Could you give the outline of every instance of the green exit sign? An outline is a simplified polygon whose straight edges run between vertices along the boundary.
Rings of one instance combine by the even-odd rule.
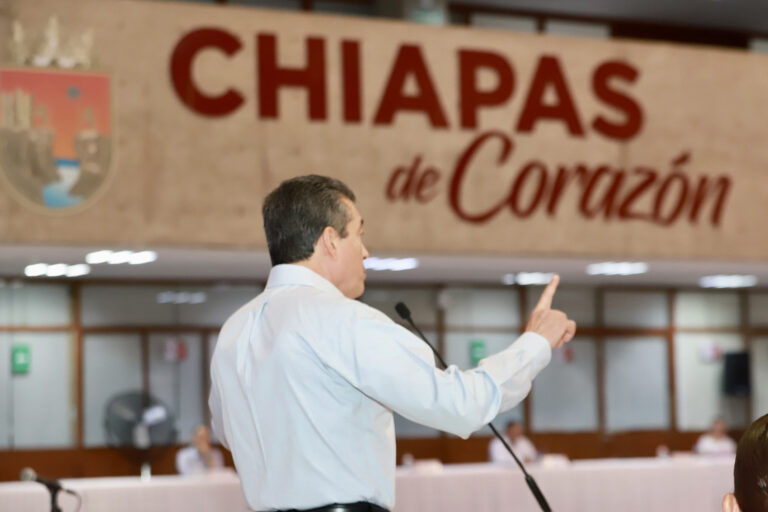
[[[25,344],[17,344],[12,346],[11,353],[11,370],[13,375],[23,375],[29,373],[31,357],[30,347]]]
[[[471,367],[476,367],[480,360],[484,359],[487,355],[486,344],[484,340],[478,339],[470,340],[469,349],[470,361]]]

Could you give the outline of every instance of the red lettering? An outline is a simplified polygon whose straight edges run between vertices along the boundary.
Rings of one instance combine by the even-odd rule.
[[[689,217],[689,221],[694,224],[698,223],[701,208],[705,200],[714,193],[718,195],[712,211],[711,221],[714,226],[719,226],[722,216],[725,204],[731,185],[731,179],[726,176],[721,176],[717,178],[714,184],[710,183],[710,179],[706,176],[700,177],[694,193]],[[711,187],[718,187],[715,192]]]
[[[237,91],[231,88],[217,96],[206,95],[197,87],[192,78],[192,65],[195,58],[201,50],[211,47],[221,50],[224,54],[231,57],[241,49],[242,45],[238,38],[226,31],[214,28],[201,28],[188,33],[177,44],[172,53],[170,66],[171,80],[175,91],[181,102],[199,114],[210,116],[223,116],[234,112],[244,101],[243,96]]]
[[[531,132],[536,122],[542,119],[551,119],[563,121],[566,125],[571,135],[583,136],[584,132],[560,65],[558,59],[553,56],[542,56],[540,60],[530,87],[524,107],[516,129],[521,132]],[[543,100],[548,86],[553,86],[558,101],[553,105],[546,105]]]
[[[277,66],[276,38],[274,34],[261,33],[257,35],[259,88],[259,109],[261,118],[276,118],[278,114],[278,108],[277,95],[279,87],[286,86],[307,88],[308,94],[308,101],[309,119],[314,120],[326,120],[325,66],[324,39],[312,37],[306,39],[307,66],[303,69],[295,69],[281,68]]]
[[[614,123],[607,120],[601,115],[595,118],[592,125],[595,130],[608,137],[620,140],[627,140],[633,137],[640,131],[643,121],[643,112],[639,105],[630,97],[609,87],[609,81],[616,77],[621,78],[630,83],[634,83],[638,76],[638,71],[628,64],[617,61],[611,61],[601,64],[595,71],[593,77],[593,89],[596,96],[606,104],[624,113],[625,119],[623,123]]]
[[[409,111],[424,112],[428,117],[432,126],[443,128],[448,127],[448,123],[419,47],[415,45],[402,45],[398,53],[374,119],[374,124],[391,124],[395,114],[402,110]],[[403,90],[408,75],[413,75],[418,87],[418,93],[413,96],[406,96]]]
[[[493,217],[505,204],[507,200],[503,200],[486,212],[477,214],[471,214],[464,211],[460,203],[461,190],[463,182],[468,165],[475,154],[485,143],[493,138],[501,139],[502,147],[497,161],[499,165],[503,164],[507,159],[512,151],[513,145],[512,140],[502,132],[494,130],[479,135],[465,151],[461,156],[458,161],[452,177],[449,194],[449,198],[450,206],[459,218],[468,222],[477,223],[481,223],[486,221]]]
[[[578,173],[572,173],[565,167],[562,166],[558,168],[557,174],[555,177],[547,206],[547,214],[550,216],[554,216],[565,188],[571,180]]]
[[[593,218],[602,210],[604,214],[604,218],[608,218],[612,215],[617,195],[624,178],[624,171],[612,172],[609,166],[601,166],[586,180],[587,183],[583,190],[579,208],[582,214],[587,218]],[[598,182],[603,177],[611,179],[610,184],[603,195],[600,201],[590,208],[590,201],[595,190]],[[583,168],[588,173],[588,169]]]
[[[501,105],[513,94],[514,82],[513,71],[506,59],[502,55],[485,51],[459,50],[459,57],[461,125],[465,128],[475,128],[477,124],[477,111],[480,106]],[[477,73],[482,68],[492,69],[498,78],[498,84],[494,89],[485,91],[478,90]]]
[[[421,155],[417,155],[410,167],[398,166],[388,181],[386,195],[389,201],[393,201],[400,199],[409,199],[414,180],[422,159]]]
[[[678,172],[673,172],[663,181],[655,199],[653,216],[655,221],[663,225],[669,225],[673,223],[682,211],[686,200],[689,186],[687,177],[683,174]],[[680,182],[681,188],[678,196],[678,200],[675,206],[665,218],[662,211],[662,206],[668,191],[676,179]]]
[[[637,186],[628,193],[624,198],[618,212],[619,218],[626,219],[633,219],[650,220],[650,214],[643,214],[630,211],[633,204],[642,194],[653,185],[657,178],[657,172],[651,169],[642,167],[636,167],[634,173],[644,177]]]
[[[514,181],[513,187],[509,199],[509,203],[512,210],[518,217],[524,218],[529,216],[535,209],[543,197],[547,183],[547,171],[546,166],[542,163],[537,161],[533,161],[525,165]],[[537,172],[539,178],[536,190],[529,205],[525,208],[520,206],[521,201],[520,196],[525,181],[532,172]]]
[[[416,186],[415,196],[418,201],[422,203],[425,203],[431,200],[436,196],[437,191],[433,190],[431,194],[430,191],[439,180],[440,173],[435,169],[429,166],[420,177]]]
[[[343,107],[343,117],[345,122],[361,122],[361,86],[360,82],[361,78],[360,67],[360,45],[358,41],[352,41],[346,40],[342,42],[342,77],[344,102]]]

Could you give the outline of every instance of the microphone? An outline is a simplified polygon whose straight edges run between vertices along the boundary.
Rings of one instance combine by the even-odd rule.
[[[65,488],[56,480],[50,480],[39,477],[35,471],[29,467],[25,467],[20,474],[20,479],[23,481],[33,481],[46,486],[50,492],[54,494],[60,491],[67,492],[65,493],[76,495],[74,491]]]
[[[524,474],[527,485],[537,501],[543,512],[552,512],[548,503],[533,477],[529,474],[508,443],[501,435],[492,423],[487,424],[491,429],[493,433],[500,441],[513,458]],[[412,318],[409,308],[402,302],[398,302],[395,306],[396,313],[411,326],[418,334],[423,341],[429,346],[444,369],[448,366],[442,358],[437,350],[427,339],[421,331],[416,325]]]

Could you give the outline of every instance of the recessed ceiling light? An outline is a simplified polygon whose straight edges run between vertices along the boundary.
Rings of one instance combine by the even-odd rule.
[[[415,258],[388,258],[368,257],[364,262],[364,267],[369,270],[380,271],[386,270],[393,271],[399,271],[415,269],[419,266],[419,261]]]
[[[614,262],[610,261],[606,262],[595,263],[588,265],[586,270],[589,275],[625,276],[642,274],[648,272],[648,264],[643,262]]]
[[[130,255],[128,263],[132,265],[136,265],[149,263],[153,262],[157,260],[157,256],[156,252],[152,251],[140,251]]]
[[[87,264],[76,264],[74,265],[70,265],[67,270],[66,275],[68,277],[79,277],[90,273],[90,266]]]
[[[136,265],[150,263],[157,260],[157,253],[153,251],[142,251],[136,252],[128,250],[117,251],[105,250],[98,250],[90,253],[86,255],[86,263],[93,265],[106,263],[111,265],[126,264]]]
[[[39,277],[43,276],[52,277],[79,277],[90,273],[90,267],[86,264],[80,264],[70,265],[62,263],[55,264],[37,263],[35,264],[27,265],[24,272],[27,277]]]
[[[513,273],[507,273],[509,274],[504,274],[502,277],[502,283],[505,285],[514,285],[515,283],[515,274]]]
[[[735,275],[711,275],[700,278],[699,283],[700,287],[707,288],[738,288],[751,287],[756,285],[758,281],[757,277],[754,275]]]
[[[543,285],[548,284],[551,280],[554,274],[553,273],[537,272],[519,272],[515,278],[516,283],[521,286],[538,285]]]
[[[47,272],[48,265],[44,263],[38,263],[32,264],[26,266],[24,272],[26,276],[31,277],[36,277],[46,275],[46,270]]]
[[[183,292],[165,291],[157,294],[156,299],[157,303],[164,304],[201,304],[207,301],[207,294],[204,292]]]
[[[176,293],[172,291],[165,291],[157,294],[156,299],[157,303],[162,304],[170,303],[174,303],[175,299]]]
[[[87,254],[85,259],[87,264],[97,264],[108,263],[109,259],[112,254],[112,250],[99,250]]]
[[[113,252],[108,259],[107,263],[111,265],[124,264],[129,262],[133,252],[128,250]]]
[[[49,277],[58,277],[66,275],[68,267],[68,265],[61,263],[57,264],[48,265],[45,275]]]

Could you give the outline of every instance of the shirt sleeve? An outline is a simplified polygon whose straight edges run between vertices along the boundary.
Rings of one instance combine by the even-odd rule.
[[[211,426],[215,439],[222,444],[225,448],[230,449],[223,428],[222,413],[217,380],[213,377],[211,380],[211,390],[209,394],[209,398],[208,403],[211,414]]]
[[[548,364],[552,351],[546,339],[534,333],[525,333],[506,349],[481,361],[477,368],[463,371],[453,365],[444,370],[437,369],[430,348],[419,338],[378,311],[353,300],[343,305],[343,316],[328,314],[328,319],[335,322],[335,327],[328,326],[335,334],[336,344],[315,343],[316,351],[322,360],[363,393],[410,420],[466,438],[473,432],[488,423],[499,413],[510,409],[519,403],[529,392],[533,378]]]

